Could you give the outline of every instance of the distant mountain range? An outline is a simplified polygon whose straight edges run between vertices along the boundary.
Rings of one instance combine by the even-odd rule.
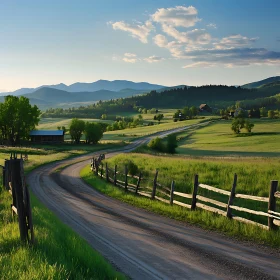
[[[71,92],[93,92],[102,90],[117,91],[123,91],[134,90],[143,92],[144,91],[156,90],[166,87],[162,85],[152,84],[144,82],[135,82],[124,80],[116,80],[112,81],[104,80],[100,80],[90,83],[82,83],[78,82],[68,86],[62,83],[55,85],[43,85],[39,87],[35,88],[23,88],[16,90],[12,92],[5,92],[0,95],[22,95],[35,92],[39,89],[44,88],[49,88]]]
[[[155,90],[158,92],[162,92],[166,90],[171,90],[178,88],[190,87],[191,86],[181,85],[171,87],[143,82],[138,83],[130,81],[122,80],[109,81],[105,80],[99,80],[92,83],[75,83],[68,86],[64,84],[50,85],[42,86],[35,88],[22,88],[12,92],[4,93],[0,94],[0,102],[4,101],[4,95],[8,95],[8,94],[20,96],[25,96],[29,98],[31,104],[35,104],[42,110],[52,107],[53,108],[64,108],[85,106],[100,100],[106,100],[129,97],[149,92]],[[280,93],[280,76],[272,77],[259,81],[243,85],[242,88],[252,89],[255,88],[260,92],[260,97],[265,96],[271,96]]]

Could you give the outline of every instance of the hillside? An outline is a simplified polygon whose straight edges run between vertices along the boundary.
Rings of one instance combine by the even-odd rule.
[[[274,76],[276,77],[271,77],[260,81],[249,83],[242,86],[244,88],[252,89],[253,88],[257,88],[266,84],[274,83],[275,82],[280,81],[280,76]]]

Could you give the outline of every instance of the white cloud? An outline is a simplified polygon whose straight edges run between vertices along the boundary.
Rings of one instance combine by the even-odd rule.
[[[139,60],[136,58],[131,58],[125,57],[122,59],[124,62],[131,63],[135,63]]]
[[[164,60],[164,58],[156,56],[152,56],[142,59],[146,61],[148,62],[151,63],[159,62]]]
[[[209,29],[210,28],[217,29],[217,25],[213,23],[208,23],[210,24],[206,25]]]
[[[161,24],[166,24],[172,26],[191,27],[195,25],[200,19],[197,16],[197,10],[195,7],[191,6],[187,7],[181,6],[177,6],[173,8],[166,8],[168,9],[162,8],[158,9],[151,17],[154,22],[157,22]]]
[[[209,44],[211,41],[211,35],[204,29],[195,29],[190,31],[184,32],[179,32],[176,28],[164,24],[162,27],[163,31],[170,36],[177,40],[178,42],[183,43],[194,45],[194,44],[198,45],[203,44]]]
[[[189,64],[182,67],[183,68],[191,68],[198,67],[207,68],[215,66],[215,64],[214,63],[204,62],[194,62],[196,63]]]
[[[139,39],[142,43],[147,43],[148,41],[148,39],[147,38],[152,29],[154,28],[151,22],[150,21],[146,21],[145,24],[137,23],[139,24],[130,24],[126,23],[123,21],[118,21],[120,22],[111,23],[113,22],[110,23],[112,26],[114,30],[120,30],[125,31],[130,33],[132,37]]]
[[[167,46],[168,42],[168,41],[164,35],[158,34],[153,38],[155,44],[160,47],[162,47],[162,48]]]
[[[235,34],[237,35],[232,35],[221,39],[220,42],[213,44],[219,49],[227,48],[242,47],[247,46],[255,42],[259,38],[249,38],[245,36],[239,35],[241,34]]]
[[[125,53],[124,56],[127,57],[137,57],[137,55],[132,53]]]

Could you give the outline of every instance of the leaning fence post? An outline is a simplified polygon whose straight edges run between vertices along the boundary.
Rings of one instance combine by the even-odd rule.
[[[125,167],[125,191],[129,190],[128,189],[128,169],[126,165]]]
[[[234,179],[231,191],[228,202],[227,209],[227,216],[228,218],[232,218],[232,210],[230,206],[233,205],[233,201],[235,197],[235,193],[237,184],[237,174],[234,174]]]
[[[139,189],[142,175],[142,173],[140,172],[136,187],[135,193],[137,194],[138,193],[138,189]]]
[[[174,193],[175,184],[174,180],[172,180],[170,192],[170,205],[173,205],[173,201]]]
[[[278,181],[273,180],[271,181],[269,197],[268,208],[268,212],[273,211],[275,212],[276,210],[276,202],[275,193],[277,190],[278,185]],[[268,217],[268,226],[270,230],[273,230],[277,228],[277,226],[273,224],[273,219],[272,217]]]
[[[153,182],[153,187],[152,192],[151,199],[154,199],[156,194],[157,180],[158,174],[158,170],[156,170],[155,176]]]
[[[196,198],[198,190],[198,184],[199,186],[198,179],[198,175],[197,173],[194,177],[194,186],[192,196],[192,201],[191,210],[195,210],[196,206],[196,204],[197,198]]]
[[[105,166],[106,170],[106,179],[108,183],[109,181],[109,173],[108,168],[108,164],[107,161]]]
[[[114,185],[116,185],[117,181],[117,165],[115,165],[114,172]]]

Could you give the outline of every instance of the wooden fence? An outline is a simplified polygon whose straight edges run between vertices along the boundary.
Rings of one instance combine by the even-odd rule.
[[[28,156],[22,156],[18,159],[16,154],[12,154],[9,160],[6,159],[4,167],[2,168],[3,172],[3,185],[6,190],[11,194],[12,198],[12,202],[11,207],[13,216],[17,215],[19,224],[20,237],[22,241],[32,243],[34,242],[34,234],[33,227],[32,216],[29,191],[26,185],[25,180],[24,172],[23,161],[28,159]]]
[[[174,204],[194,210],[198,208],[213,212],[241,222],[257,225],[265,229],[272,230],[278,229],[280,225],[280,213],[276,211],[276,199],[280,197],[280,192],[277,191],[278,185],[278,181],[271,181],[270,188],[269,197],[263,197],[240,194],[236,193],[237,181],[237,174],[234,175],[231,191],[223,190],[215,187],[200,183],[198,174],[194,176],[193,186],[193,190],[191,194],[176,191],[175,181],[173,179],[169,188],[158,183],[158,171],[156,170],[153,180],[144,178],[143,177],[140,171],[138,176],[129,174],[127,166],[125,166],[124,172],[119,171],[116,164],[113,169],[109,167],[107,163],[103,164],[102,160],[96,161],[93,158],[92,162],[95,162],[95,167],[92,166],[92,171],[98,176],[117,186],[134,193],[140,195],[172,205]],[[268,203],[267,212],[254,210],[238,206],[234,204],[236,198],[253,201],[256,201]],[[233,214],[233,210],[238,213],[241,212],[267,217],[267,225],[262,224],[252,220]],[[198,189],[202,189],[224,196],[228,202],[226,203],[198,194]],[[182,198],[190,200],[190,203],[182,202]],[[148,182],[151,184],[144,184]]]

